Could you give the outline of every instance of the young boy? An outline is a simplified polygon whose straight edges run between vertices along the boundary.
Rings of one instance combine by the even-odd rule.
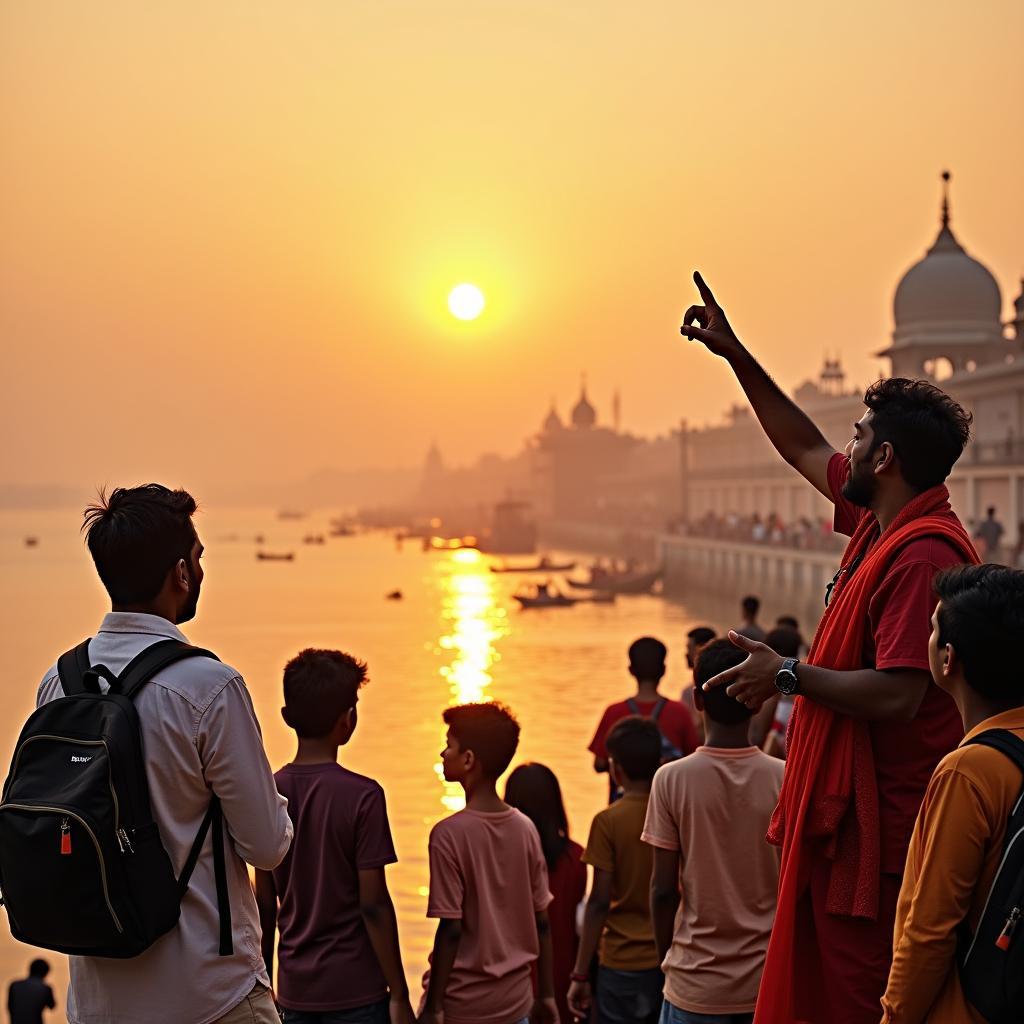
[[[382,789],[377,782],[342,768],[337,762],[339,747],[347,743],[356,729],[358,690],[366,680],[366,664],[340,651],[305,649],[284,670],[284,721],[298,734],[296,757],[274,775],[279,791],[286,798],[295,833],[289,853],[274,872],[256,871],[256,890],[263,935],[263,955],[273,982],[275,928],[280,925],[277,998],[287,1024],[339,1024],[349,1021],[365,1024],[414,1024],[400,953],[396,917],[385,880],[385,866],[396,861]]]
[[[589,748],[594,755],[594,771],[607,773],[609,760],[605,739],[616,722],[628,716],[638,715],[653,719],[664,739],[661,761],[688,755],[697,747],[699,740],[691,717],[687,709],[681,702],[667,699],[659,693],[659,684],[665,673],[667,650],[663,643],[653,637],[641,637],[629,647],[629,671],[636,681],[637,689],[635,694],[626,700],[608,706],[604,712]],[[614,782],[610,778],[610,802],[616,799],[618,794]]]
[[[1004,753],[969,741],[989,730],[1005,730],[1024,741],[1024,678],[1020,670],[1020,639],[1024,632],[1024,572],[990,564],[952,568],[939,575],[934,586],[939,602],[933,617],[928,657],[934,682],[953,697],[968,732],[959,747],[941,759],[927,788],[913,832],[896,913],[893,960],[882,1004],[886,1023],[928,1021],[936,1024],[983,1022],[984,1018],[968,1001],[961,986],[957,961],[957,932],[962,921],[975,933],[1004,851],[1008,819],[1022,792],[1022,773]],[[1024,941],[1019,925],[1009,941]]]
[[[744,1024],[752,1020],[766,951],[774,919],[780,853],[764,839],[779,794],[785,765],[750,743],[751,711],[726,694],[724,686],[703,693],[701,688],[712,676],[744,661],[746,653],[724,638],[708,644],[699,655],[695,675],[695,701],[705,717],[705,744],[689,757],[662,767],[655,776],[642,839],[654,848],[654,868],[651,881],[651,916],[665,975],[663,1024],[711,1023]]]
[[[661,736],[653,720],[635,716],[616,722],[607,739],[611,774],[623,793],[622,798],[595,816],[582,860],[593,867],[593,881],[585,912],[583,928],[569,992],[569,1007],[577,1015],[588,1018],[592,1000],[588,971],[595,952],[599,952],[596,991],[597,1021],[601,1024],[656,1024],[661,1009],[663,977],[648,910],[653,853],[640,839],[653,777],[661,762]]]
[[[551,900],[546,867],[537,829],[527,817],[498,798],[495,783],[510,763],[518,745],[519,725],[506,706],[491,702],[449,707],[441,716],[448,727],[445,748],[441,754],[444,779],[461,784],[466,796],[466,808],[436,824],[429,837],[430,883],[427,916],[439,919],[418,1021],[428,1024],[515,1024],[528,1018],[535,1024],[557,1024],[558,1013],[554,995],[551,936],[546,908]],[[539,995],[533,996],[532,968],[536,964]]]

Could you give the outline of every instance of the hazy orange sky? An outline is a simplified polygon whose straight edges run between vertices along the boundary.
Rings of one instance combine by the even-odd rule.
[[[646,434],[716,418],[737,393],[725,368],[677,334],[680,313],[694,299],[689,273],[700,266],[743,337],[788,387],[817,370],[824,352],[840,352],[857,383],[875,376],[891,324],[891,294],[902,271],[922,254],[937,232],[940,169],[953,169],[953,230],[999,279],[1008,313],[1024,263],[1024,6],[1020,0],[824,3],[546,2],[462,0],[207,4],[21,1],[0,6],[0,332],[5,362],[0,482],[137,482],[150,477],[197,487],[217,478],[291,479],[318,467],[417,464],[433,436],[452,462],[489,450],[515,452],[555,396],[564,415],[586,370],[592,398],[605,419],[618,386],[626,428]],[[480,285],[489,303],[481,320],[462,325],[444,307],[448,288],[463,279]]]

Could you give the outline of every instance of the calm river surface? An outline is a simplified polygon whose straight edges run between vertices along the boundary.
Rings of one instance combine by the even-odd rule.
[[[607,783],[592,772],[587,745],[604,704],[629,694],[625,648],[644,633],[660,637],[670,648],[665,694],[677,697],[686,679],[684,632],[700,621],[722,628],[731,624],[732,604],[697,602],[690,607],[651,596],[623,598],[612,605],[582,604],[570,608],[521,611],[511,596],[524,577],[490,573],[494,559],[471,551],[424,554],[413,542],[400,551],[385,533],[332,539],[323,547],[302,545],[305,533],[326,531],[327,515],[282,522],[269,510],[211,508],[196,519],[206,547],[203,593],[196,621],[184,627],[193,642],[209,647],[242,672],[250,689],[274,770],[291,759],[294,739],[280,718],[282,666],[304,646],[341,648],[368,660],[370,681],[361,693],[359,730],[340,756],[346,766],[382,782],[400,862],[388,870],[410,983],[417,992],[434,929],[424,916],[428,877],[425,840],[434,822],[462,806],[461,791],[444,784],[438,759],[445,730],[439,714],[446,705],[494,697],[510,704],[520,720],[523,735],[515,762],[538,759],[552,767],[562,783],[574,838],[584,843],[591,815],[603,805]],[[20,726],[33,708],[36,685],[59,653],[94,632],[108,604],[79,533],[75,511],[0,512],[0,565],[5,713],[0,721],[0,754],[4,776]],[[0,983],[24,973],[33,951],[12,941],[5,920],[0,925]],[[263,533],[268,550],[295,550],[292,563],[257,562],[252,537]],[[51,964],[61,1006],[68,976],[64,957],[45,953]],[[385,594],[399,588],[405,596],[402,602],[385,601]],[[40,537],[38,548],[23,545],[28,534]]]

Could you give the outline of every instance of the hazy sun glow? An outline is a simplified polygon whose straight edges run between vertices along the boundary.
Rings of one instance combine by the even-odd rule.
[[[453,288],[448,297],[448,305],[451,312],[455,317],[461,320],[472,320],[477,318],[483,310],[485,303],[484,295],[478,287],[469,283],[460,283]]]

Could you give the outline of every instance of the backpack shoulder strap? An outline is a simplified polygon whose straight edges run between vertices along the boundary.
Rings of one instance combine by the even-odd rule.
[[[193,646],[172,638],[168,638],[149,646],[132,659],[119,675],[117,687],[111,690],[130,699],[161,670],[178,661],[191,657],[206,657],[219,660],[211,651]]]
[[[1002,729],[989,729],[968,741],[968,744],[975,744],[987,746],[1000,751],[1016,765],[1024,776],[1024,741],[1008,730]]]
[[[626,701],[627,706],[631,714],[636,716],[640,716],[641,712],[634,698],[630,697]]]
[[[666,704],[666,698],[660,696],[653,709],[650,717],[653,722],[657,723],[658,719]]]
[[[57,663],[57,668],[60,681],[64,693],[69,696],[86,692],[86,685],[84,679],[85,673],[91,668],[89,653],[90,640],[86,639],[78,645],[61,655]]]
[[[201,824],[178,880],[178,901],[184,898],[208,833],[212,830],[212,848],[219,921],[219,956],[229,956],[233,954],[233,940],[231,914],[225,862],[222,807],[219,798],[213,795],[208,810]]]

